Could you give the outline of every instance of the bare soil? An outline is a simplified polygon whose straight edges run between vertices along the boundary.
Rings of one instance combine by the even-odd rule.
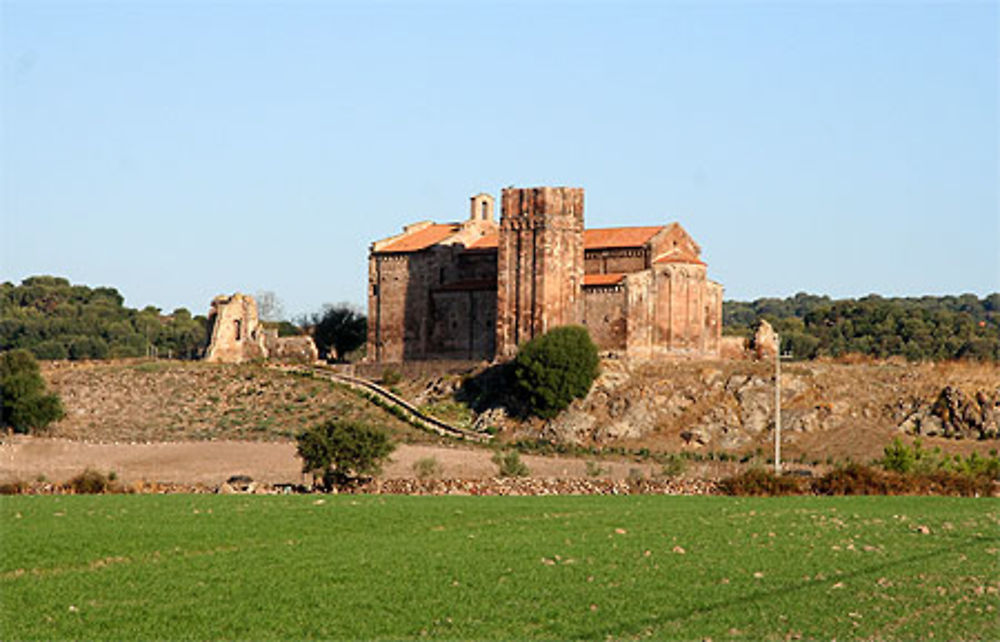
[[[127,483],[139,481],[218,485],[235,475],[246,475],[257,481],[269,483],[304,483],[309,480],[300,473],[301,461],[296,457],[294,444],[290,442],[201,441],[197,442],[166,442],[135,444],[91,443],[62,439],[16,436],[6,438],[0,446],[0,482],[48,480],[55,482],[66,481],[89,467],[105,473],[113,471],[120,480]],[[496,476],[498,468],[491,460],[492,451],[481,448],[465,448],[426,444],[400,444],[379,477],[390,479],[415,477],[414,464],[421,459],[434,458],[439,466],[438,478],[478,479]],[[579,478],[588,476],[586,461],[582,459],[525,455],[521,458],[535,478]],[[598,461],[602,478],[625,479],[632,475],[655,476],[658,471],[654,465],[624,461]],[[691,469],[692,475],[718,473],[707,465]]]

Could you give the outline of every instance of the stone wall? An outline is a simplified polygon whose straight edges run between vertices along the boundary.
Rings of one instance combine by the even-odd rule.
[[[541,187],[537,188],[505,188],[502,195],[502,210],[498,242],[497,313],[496,343],[498,356],[507,358],[515,355],[518,345],[557,326],[579,323],[583,317],[583,303],[581,289],[584,274],[583,259],[583,192],[582,188]]]
[[[264,338],[258,317],[256,301],[251,296],[238,293],[231,296],[220,295],[213,299],[208,317],[210,328],[210,342],[204,359],[209,362],[236,363],[265,359],[267,353],[264,344]]]
[[[583,323],[588,330],[594,343],[602,350],[624,350],[626,346],[628,323],[625,286],[620,284],[610,286],[586,287],[583,292],[584,296],[584,316]]]

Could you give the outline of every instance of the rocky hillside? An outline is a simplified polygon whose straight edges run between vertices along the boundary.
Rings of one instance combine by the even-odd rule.
[[[1000,447],[997,437],[1000,418],[1000,365],[957,362],[912,365],[902,361],[852,364],[813,361],[782,364],[782,413],[784,455],[806,461],[850,458],[865,460],[877,457],[894,436],[922,436],[925,445],[956,453],[983,452]],[[498,424],[509,438],[541,438],[558,442],[586,445],[609,443],[653,450],[746,453],[759,448],[769,453],[773,443],[774,407],[773,364],[746,362],[674,362],[630,367],[622,361],[605,360],[602,373],[588,397],[552,421],[514,422],[495,409],[479,419]],[[430,387],[442,388],[440,381]]]

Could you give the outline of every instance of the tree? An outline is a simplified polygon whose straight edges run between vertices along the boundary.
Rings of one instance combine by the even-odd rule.
[[[256,299],[258,310],[258,316],[261,321],[273,322],[277,322],[284,319],[284,307],[282,302],[273,291],[259,291],[256,295]]]
[[[586,329],[580,326],[562,326],[537,337],[520,347],[514,362],[514,378],[517,386],[528,401],[531,413],[543,418],[554,417],[575,399],[585,397],[599,372],[599,359],[597,349]]]
[[[297,436],[297,454],[303,461],[302,471],[321,478],[324,487],[328,489],[335,485],[342,485],[352,479],[379,473],[383,462],[396,447],[385,431],[360,422],[332,420],[304,431]]]
[[[26,433],[43,428],[52,422],[62,418],[65,414],[60,399],[55,394],[48,394],[37,363],[33,355],[28,350],[20,349],[0,353],[0,395],[2,399],[0,419],[4,428],[10,428],[19,433]]]
[[[311,327],[313,337],[321,356],[327,358],[345,359],[347,354],[363,345],[367,336],[367,317],[346,302],[335,305],[326,305],[320,313],[316,313],[304,319],[303,325]]]

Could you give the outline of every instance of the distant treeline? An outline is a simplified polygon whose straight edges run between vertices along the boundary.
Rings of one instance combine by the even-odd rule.
[[[188,310],[181,308],[166,316],[153,306],[138,310],[126,307],[122,296],[115,288],[72,285],[67,279],[50,276],[38,276],[25,279],[19,286],[8,282],[0,284],[0,351],[21,348],[30,349],[39,359],[97,359],[144,356],[156,352],[160,357],[198,358],[207,342],[207,319],[201,315],[193,317]]]
[[[782,349],[799,358],[834,357],[855,353],[881,358],[900,356],[913,360],[975,359],[1000,361],[1000,293],[993,293],[981,299],[974,295],[907,298],[887,298],[871,295],[858,299],[833,300],[828,297],[800,293],[787,299],[766,298],[748,302],[726,301],[723,307],[723,325],[725,334],[751,336],[760,319],[766,319],[782,336]]]

